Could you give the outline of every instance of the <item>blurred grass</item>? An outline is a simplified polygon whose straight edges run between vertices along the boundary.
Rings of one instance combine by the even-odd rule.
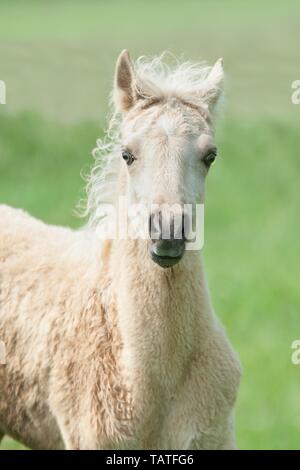
[[[2,444],[0,445],[0,449],[5,450],[26,450],[24,446],[10,438],[6,437],[5,437]]]
[[[299,78],[299,2],[257,2],[221,1],[153,2],[78,2],[40,2],[30,0],[25,3],[2,0],[0,7],[0,78],[7,82],[7,106],[0,106],[0,202],[24,208],[34,215],[50,223],[78,226],[83,222],[72,215],[76,202],[84,193],[80,171],[92,165],[90,153],[103,125],[115,59],[121,49],[129,47],[135,56],[143,53],[152,54],[168,49],[191,58],[206,58],[210,61],[224,55],[229,81],[225,118],[219,128],[217,139],[221,157],[212,169],[208,180],[205,227],[205,262],[215,307],[242,359],[244,373],[237,408],[237,433],[239,448],[276,449],[300,449],[300,368],[290,364],[291,342],[299,336],[299,273],[300,225],[298,216],[300,199],[299,190],[300,107],[294,106],[290,102],[291,81]],[[0,448],[11,448],[18,445],[6,439]]]
[[[15,207],[21,204],[38,217],[47,219],[50,223],[76,225],[77,220],[74,216],[75,203],[86,194],[82,189],[84,185],[80,172],[87,173],[92,162],[91,151],[100,133],[100,127],[92,122],[84,122],[71,125],[67,125],[46,120],[42,117],[31,113],[23,113],[17,116],[7,115],[0,115],[0,168],[1,182],[0,193],[2,197],[2,201],[6,200]]]
[[[128,48],[133,56],[160,54],[166,49],[192,60],[207,60],[210,64],[223,55],[228,78],[227,85],[227,113],[237,113],[243,116],[281,116],[282,120],[299,118],[299,112],[290,103],[291,83],[299,73],[299,50],[300,4],[298,0],[275,1],[269,0],[253,0],[247,3],[236,0],[188,0],[184,3],[179,0],[135,0],[123,1],[88,0],[84,2],[77,0],[28,0],[22,3],[15,0],[0,0],[0,35],[1,79],[6,81],[8,97],[7,110],[14,112],[30,109],[56,119],[68,121],[105,118],[107,98],[110,91],[116,58],[122,49]]]

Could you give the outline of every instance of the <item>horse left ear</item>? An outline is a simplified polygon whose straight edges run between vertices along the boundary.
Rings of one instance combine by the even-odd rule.
[[[214,109],[223,93],[224,89],[224,79],[223,58],[219,58],[212,68],[204,84],[202,92],[203,99],[207,105],[210,110]]]
[[[114,91],[113,95],[116,108],[118,112],[127,112],[136,104],[138,100],[147,98],[151,96],[151,88],[146,80],[141,79],[136,72],[127,50],[123,50],[120,55],[117,61],[115,75]]]
[[[124,112],[129,110],[133,106],[134,102],[134,98],[135,76],[134,68],[127,50],[123,50],[120,55],[117,61],[115,74],[114,93],[114,99],[116,107],[119,112]]]

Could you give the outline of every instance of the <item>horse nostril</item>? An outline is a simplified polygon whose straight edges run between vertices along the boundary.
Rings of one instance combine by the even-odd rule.
[[[149,235],[151,240],[153,241],[161,239],[162,233],[162,216],[161,212],[155,212],[150,214],[149,221]]]
[[[186,239],[185,232],[184,221],[183,219],[182,228],[181,239],[185,241]]]
[[[187,214],[183,213],[182,214],[178,214],[172,219],[171,224],[171,240],[180,240],[184,242],[187,241],[187,236],[189,228],[189,220]]]
[[[190,228],[190,220],[187,214],[185,213],[183,213],[182,216],[182,239],[183,241],[187,241],[188,240],[188,236]]]

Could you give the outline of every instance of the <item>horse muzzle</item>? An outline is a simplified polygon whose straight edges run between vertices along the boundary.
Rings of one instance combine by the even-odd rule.
[[[152,260],[162,268],[169,268],[177,264],[181,259],[184,253],[185,249],[185,242],[182,240],[159,240],[155,242],[150,246],[150,255]]]
[[[182,211],[177,214],[177,223],[176,223],[174,214],[167,213],[165,217],[161,211],[151,213],[149,220],[149,235],[152,242],[149,251],[152,260],[162,268],[169,268],[177,264],[183,256],[185,250],[186,240],[184,233],[184,221],[186,216]]]

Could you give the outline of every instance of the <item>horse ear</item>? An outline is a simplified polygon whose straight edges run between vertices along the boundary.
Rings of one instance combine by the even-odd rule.
[[[135,81],[136,81],[134,68],[127,50],[123,50],[120,55],[117,61],[115,74],[114,95],[114,99],[116,107],[118,111],[123,112],[127,111],[134,105],[135,97],[134,88],[135,90]]]
[[[210,110],[213,110],[222,95],[224,88],[224,79],[223,58],[219,58],[212,68],[206,80],[205,81],[204,86],[202,91],[203,99],[207,105]]]

